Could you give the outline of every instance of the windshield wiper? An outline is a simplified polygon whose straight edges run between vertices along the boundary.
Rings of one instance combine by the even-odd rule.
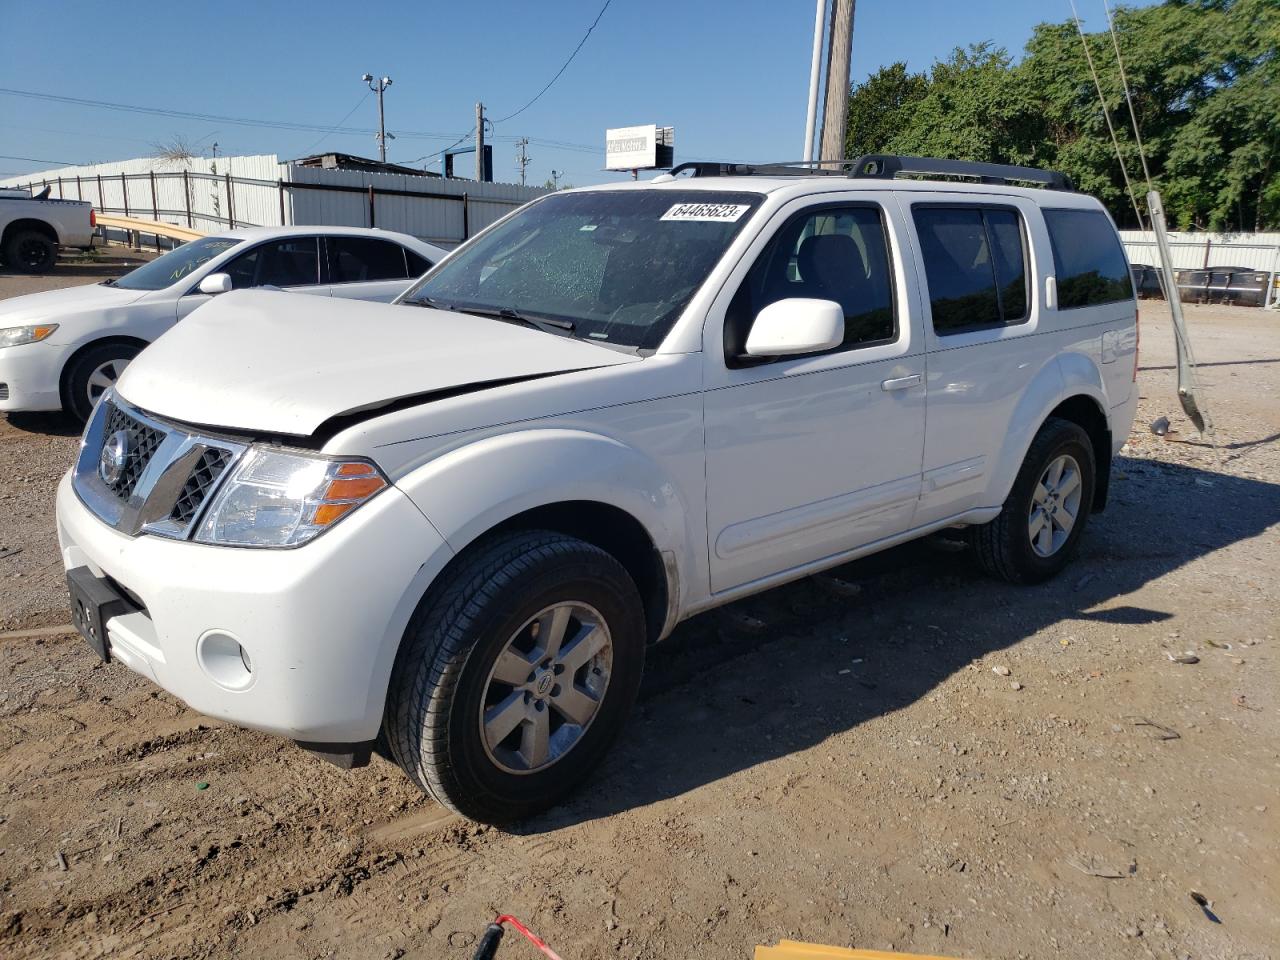
[[[485,316],[491,316],[498,319],[517,322],[543,330],[548,326],[568,332],[573,332],[576,327],[572,321],[555,318],[527,315],[510,308],[503,308],[496,310],[483,310],[469,309],[465,311]]]
[[[571,333],[577,328],[572,321],[555,318],[527,315],[511,308],[493,308],[462,306],[429,297],[418,297],[403,301],[419,306],[456,312],[524,324],[546,332],[548,326]]]
[[[117,278],[111,278],[103,281],[102,280],[100,285],[109,286],[113,286],[117,283]]]

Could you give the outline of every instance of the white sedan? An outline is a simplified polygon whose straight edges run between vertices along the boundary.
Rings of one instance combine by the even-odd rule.
[[[447,254],[444,250],[403,234],[360,228],[297,226],[244,228],[194,240],[114,280],[0,300],[0,411],[52,411],[64,409],[83,421],[134,356],[172,326],[217,294],[234,289],[269,286],[308,294],[389,302]]]

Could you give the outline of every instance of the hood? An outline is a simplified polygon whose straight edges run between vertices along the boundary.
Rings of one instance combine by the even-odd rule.
[[[0,300],[0,326],[14,326],[51,320],[56,322],[58,317],[87,310],[93,310],[127,305],[139,299],[150,291],[121,289],[96,283],[41,292]]]
[[[409,398],[577,370],[634,362],[639,358],[593,344],[487,318],[432,309],[248,289],[220,295],[159,338],[130,364],[117,384],[123,399],[160,416],[201,425],[241,431],[309,436],[331,418],[370,410]]]

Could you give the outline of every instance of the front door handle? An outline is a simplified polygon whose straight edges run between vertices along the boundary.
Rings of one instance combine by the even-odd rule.
[[[887,392],[909,389],[913,387],[918,386],[922,383],[922,376],[919,374],[912,375],[899,378],[886,379],[882,383],[882,389]]]

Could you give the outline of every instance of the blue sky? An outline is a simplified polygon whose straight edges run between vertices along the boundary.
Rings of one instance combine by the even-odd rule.
[[[205,114],[333,126],[355,108],[345,126],[375,128],[376,101],[359,78],[365,71],[395,79],[386,96],[388,129],[441,134],[440,139],[404,135],[389,144],[389,160],[419,163],[471,129],[477,99],[495,120],[517,110],[551,78],[598,13],[602,0],[503,0],[458,4],[382,0],[366,4],[321,0],[214,5],[131,2],[20,4],[0,2],[0,87]],[[620,175],[601,172],[605,128],[652,122],[675,127],[677,159],[785,159],[801,155],[814,8],[814,0],[687,0],[673,5],[614,0],[591,37],[561,79],[532,108],[496,128],[495,179],[517,181],[515,137],[531,138],[529,182],[542,183],[554,168],[575,184],[609,181]],[[325,149],[377,156],[372,135],[306,132],[145,115],[0,95],[0,170],[7,175],[51,167],[7,156],[85,163],[148,155],[154,143],[179,135],[223,153],[276,153],[285,158]],[[853,48],[854,80],[900,58],[919,71],[958,45],[990,40],[1018,55],[1037,22],[1066,20],[1068,0],[859,0]],[[1105,27],[1102,0],[1076,0],[1088,30]],[[587,151],[546,142],[583,145]]]

